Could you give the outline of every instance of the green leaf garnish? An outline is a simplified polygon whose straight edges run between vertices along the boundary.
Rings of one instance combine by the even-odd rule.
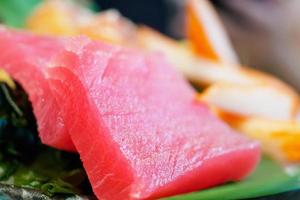
[[[20,28],[24,27],[25,24],[28,17],[39,4],[43,2],[43,0],[0,0],[0,24],[1,22],[9,26]],[[99,9],[97,5],[92,1],[87,1],[73,0],[76,1],[82,4],[82,6],[86,7],[92,10],[93,11],[98,11]]]
[[[0,3],[0,17],[1,21],[7,25],[14,27],[23,27],[25,22],[28,16],[32,11],[41,1],[42,0],[1,0]]]
[[[166,198],[164,200],[219,200],[244,199],[253,198],[257,197],[270,195],[292,190],[296,189],[300,189],[299,175],[289,176],[283,169],[279,164],[272,160],[268,158],[263,158],[261,162],[254,173],[244,180],[239,182],[231,183],[209,189],[197,192]]]

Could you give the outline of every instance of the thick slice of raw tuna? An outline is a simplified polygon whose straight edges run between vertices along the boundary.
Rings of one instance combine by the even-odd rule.
[[[80,155],[94,190],[99,199],[139,199],[156,198],[200,189],[234,180],[239,180],[251,172],[259,159],[259,148],[258,144],[238,135],[222,122],[213,116],[206,105],[195,100],[195,92],[181,76],[173,70],[165,60],[160,55],[145,55],[136,51],[89,41],[88,39],[80,38],[67,39],[43,38],[2,31],[0,35],[0,45],[3,49],[0,56],[0,66],[4,65],[16,77],[22,77],[24,87],[27,80],[32,83],[25,88],[29,93],[35,94],[30,86],[34,86],[34,90],[38,90],[37,94],[49,94],[49,109],[43,116],[55,124],[58,116],[67,127],[71,137]],[[43,68],[41,77],[46,78],[45,84],[39,85],[40,79],[29,75],[33,72],[30,61],[33,58],[34,66]],[[39,110],[42,104],[48,104],[48,99],[36,100],[31,96],[34,109]],[[42,40],[42,45],[37,45],[28,38],[35,38],[36,43]],[[4,48],[4,44],[14,44],[15,47]],[[53,137],[57,137],[55,130],[51,130]],[[18,70],[22,71],[22,76],[18,74]],[[2,35],[9,35],[2,40]],[[13,57],[20,61],[13,62]]]
[[[64,122],[61,116],[60,107],[60,102],[57,102],[53,96],[47,80],[47,67],[49,64],[49,59],[63,49],[62,43],[58,41],[51,43],[50,40],[45,37],[38,37],[19,32],[12,31],[8,31],[4,28],[0,26],[0,67],[4,69],[11,74],[13,78],[19,82],[29,94],[29,98],[33,105],[34,113],[36,117],[40,136],[43,143],[60,149],[74,151],[76,150],[70,138]]]
[[[66,51],[60,53],[52,64],[51,74],[52,84],[60,98],[66,100],[64,107],[68,126],[74,143],[80,154],[95,192],[100,199],[139,199],[156,198],[205,188],[229,181],[241,179],[253,170],[259,158],[259,149],[256,142],[252,142],[234,132],[226,125],[211,114],[206,105],[195,100],[195,92],[182,77],[171,68],[164,58],[158,55],[145,55],[136,51],[94,42],[83,39],[76,38],[65,42]]]

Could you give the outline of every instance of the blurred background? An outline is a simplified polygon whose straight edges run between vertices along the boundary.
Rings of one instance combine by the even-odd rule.
[[[243,65],[254,67],[274,74],[300,90],[300,72],[299,68],[300,64],[300,0],[233,0],[210,0],[217,11],[240,60]],[[130,19],[137,24],[145,24],[167,35],[177,39],[181,39],[185,38],[185,10],[186,0],[75,0],[84,4],[92,5],[93,10],[98,11],[113,8],[117,10],[123,15]],[[0,5],[0,21],[15,26],[21,27],[20,18],[24,21],[36,5],[44,0],[1,0]]]
[[[219,13],[235,49],[242,63],[242,64],[260,69],[274,74],[300,90],[300,1],[298,0],[235,0],[211,0],[211,1]],[[124,15],[139,24],[146,24],[172,37],[179,39],[185,37],[184,26],[184,10],[185,0],[157,0],[153,1],[149,0],[96,0],[97,8],[101,9],[116,8]]]

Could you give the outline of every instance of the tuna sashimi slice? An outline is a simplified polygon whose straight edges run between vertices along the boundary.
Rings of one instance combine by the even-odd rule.
[[[52,85],[56,90],[58,96],[66,101],[65,112],[72,139],[81,156],[96,195],[101,199],[142,199],[155,198],[202,189],[229,181],[241,179],[252,171],[259,159],[259,148],[257,143],[253,142],[234,132],[229,127],[212,115],[206,105],[195,100],[195,92],[181,76],[171,68],[161,55],[145,55],[136,51],[90,41],[86,39],[75,38],[65,42],[66,51],[60,53],[53,62],[51,73]]]
[[[74,144],[80,155],[96,195],[100,199],[152,199],[202,189],[229,181],[240,180],[253,170],[259,159],[259,145],[232,131],[229,127],[212,115],[206,105],[195,100],[195,92],[181,76],[171,68],[161,55],[145,55],[137,51],[108,45],[91,41],[85,38],[62,39],[33,36],[27,34],[0,30],[0,46],[2,50],[0,56],[0,65],[9,71],[23,86],[29,94],[39,125],[42,126],[48,123],[58,126],[53,128],[48,125],[49,130],[39,127],[42,139],[53,140],[61,144],[65,141],[70,141],[67,135],[69,133]]]
[[[32,102],[35,116],[36,116],[39,133],[43,143],[60,149],[71,151],[75,151],[75,148],[69,136],[68,131],[62,118],[60,110],[60,102],[57,102],[53,96],[47,80],[47,66],[49,63],[49,59],[63,49],[63,43],[58,41],[51,43],[50,40],[45,37],[37,37],[25,33],[13,31],[8,31],[4,28],[0,26],[0,46],[1,50],[0,57],[0,67],[6,70],[10,75],[22,85],[29,95],[30,101]]]

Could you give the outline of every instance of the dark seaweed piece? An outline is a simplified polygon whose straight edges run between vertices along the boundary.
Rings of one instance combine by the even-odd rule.
[[[45,199],[45,197],[67,196],[78,195],[89,195],[93,194],[85,172],[79,159],[79,155],[62,151],[56,150],[42,144],[38,136],[36,122],[31,105],[24,90],[17,83],[15,89],[10,88],[4,83],[0,81],[0,182],[4,188],[10,188],[10,194],[15,188],[17,193],[17,191],[31,191],[32,198],[37,195],[37,199]],[[4,196],[5,191],[2,191]],[[16,189],[19,187],[23,189]]]
[[[94,195],[88,196],[74,196],[73,198],[68,196],[62,195],[58,195],[54,197],[49,197],[41,192],[37,190],[25,188],[18,187],[11,185],[6,185],[0,184],[0,199],[3,200],[21,200],[25,199],[38,200],[62,200],[68,198],[68,200],[97,200],[97,199]]]

